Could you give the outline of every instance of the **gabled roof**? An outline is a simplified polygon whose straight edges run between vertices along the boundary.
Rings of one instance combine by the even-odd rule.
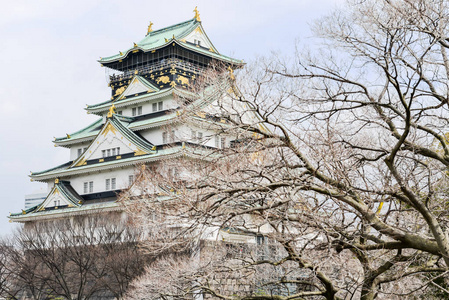
[[[174,42],[181,46],[189,49],[212,57],[239,65],[244,63],[240,60],[234,59],[220,54],[205,33],[200,21],[195,18],[189,20],[167,27],[158,30],[152,31],[146,35],[143,39],[127,50],[118,54],[112,56],[101,58],[98,62],[106,64],[126,58],[128,54],[134,51],[139,50],[146,52],[159,49],[169,45]],[[205,49],[189,45],[184,39],[184,38],[198,28],[201,30],[211,47],[209,49]]]
[[[135,156],[146,154],[151,154],[156,152],[153,149],[154,145],[151,143],[145,140],[129,129],[121,122],[126,122],[126,120],[130,118],[116,115],[117,114],[112,114],[107,120],[99,132],[96,137],[90,144],[81,156],[75,160],[69,168],[73,168],[81,166],[86,164],[86,161],[90,159],[94,153],[99,152],[98,148],[101,142],[109,135],[115,136],[118,132],[121,136],[121,141],[125,146],[125,141],[130,144],[128,148],[133,151]]]
[[[125,87],[124,85],[121,89],[123,90],[118,89],[116,92],[115,98],[111,100],[116,101],[118,101],[124,99],[128,96],[132,96],[136,94],[139,94],[143,92],[148,93],[153,93],[159,91],[160,89],[146,80],[145,78],[138,75],[136,75],[130,80],[130,84]]]
[[[73,207],[77,207],[81,206],[83,200],[73,188],[68,181],[61,181],[57,180],[53,188],[42,203],[26,210],[24,210],[20,213],[15,213],[10,215],[11,217],[16,216],[24,215],[45,210],[52,206],[52,202],[59,199],[60,207],[68,208]],[[52,209],[58,209],[53,207],[52,207]]]

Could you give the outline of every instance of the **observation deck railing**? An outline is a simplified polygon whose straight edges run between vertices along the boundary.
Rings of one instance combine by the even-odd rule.
[[[140,66],[136,68],[128,70],[120,74],[114,74],[109,76],[110,83],[120,82],[119,81],[130,79],[137,74],[143,75],[155,71],[168,68],[179,68],[193,73],[198,74],[204,70],[205,68],[195,64],[185,61],[177,59],[162,59],[161,61],[143,66]]]

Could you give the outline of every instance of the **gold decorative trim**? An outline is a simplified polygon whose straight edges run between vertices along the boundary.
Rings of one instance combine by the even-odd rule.
[[[147,35],[151,32],[153,31],[152,28],[153,23],[150,21],[147,31]]]
[[[83,156],[79,162],[75,165],[75,167],[85,165],[87,164],[87,159]]]
[[[197,8],[197,5],[193,11],[194,12],[195,12],[194,20],[195,18],[196,20],[196,21],[200,22],[201,20],[200,21],[200,16],[199,12]]]
[[[115,159],[121,159],[121,156],[119,155],[115,157],[117,158]]]
[[[120,88],[119,88],[115,91],[115,95],[113,96],[117,96],[122,94],[125,90],[125,86],[124,86]]]
[[[115,105],[113,103],[112,105],[109,109],[107,116],[107,118],[111,118],[113,114],[114,114],[116,113],[115,109]]]
[[[102,135],[106,136],[109,132],[110,130],[115,136],[117,131],[115,128],[110,122],[105,128],[102,133]]]
[[[156,79],[156,83],[159,84],[161,82],[165,84],[169,82],[170,82],[170,78],[167,76],[162,76]]]
[[[134,156],[145,155],[143,154],[148,154],[147,152],[138,148],[138,149],[134,151]]]
[[[104,162],[104,159],[102,158],[98,160],[100,161],[98,162]]]
[[[177,82],[183,85],[189,85],[189,79],[186,77],[179,75],[178,74],[176,81]]]

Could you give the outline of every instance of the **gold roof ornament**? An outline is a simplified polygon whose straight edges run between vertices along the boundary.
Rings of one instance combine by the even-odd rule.
[[[195,15],[194,17],[197,21],[201,21],[200,19],[200,15],[198,10],[197,7],[197,5],[193,11],[194,13],[195,11]]]
[[[55,180],[55,184],[58,184],[59,182],[59,178],[56,178]]]
[[[150,21],[147,31],[147,35],[151,32],[153,31],[152,28],[153,23]]]
[[[234,70],[229,66],[228,66],[227,70],[228,70],[230,77],[231,80],[235,80]]]
[[[72,138],[71,137],[70,135],[66,133],[67,140],[68,139]]]
[[[119,53],[122,57],[123,56],[123,52],[119,51]]]
[[[135,47],[139,46],[134,42],[133,45]]]
[[[117,113],[115,111],[115,106],[113,103],[112,106],[111,106],[107,115],[107,118],[111,118],[113,114]]]

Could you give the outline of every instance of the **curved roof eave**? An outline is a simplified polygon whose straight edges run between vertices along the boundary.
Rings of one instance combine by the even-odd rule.
[[[139,46],[132,48],[128,50],[124,54],[117,57],[113,55],[110,60],[106,60],[109,58],[103,58],[97,61],[102,65],[117,62],[124,59],[132,52],[136,50],[140,50],[144,52],[144,53],[158,50],[168,46],[173,43],[175,43],[181,47],[185,49],[192,50],[196,51],[200,54],[209,55],[213,58],[219,59],[224,61],[233,63],[235,64],[244,65],[244,62],[240,60],[231,58],[223,55],[217,52],[204,51],[204,52],[197,51],[198,49],[195,47],[189,47],[189,45],[178,40],[179,38],[174,39],[172,38],[162,45],[153,48],[145,49]]]

